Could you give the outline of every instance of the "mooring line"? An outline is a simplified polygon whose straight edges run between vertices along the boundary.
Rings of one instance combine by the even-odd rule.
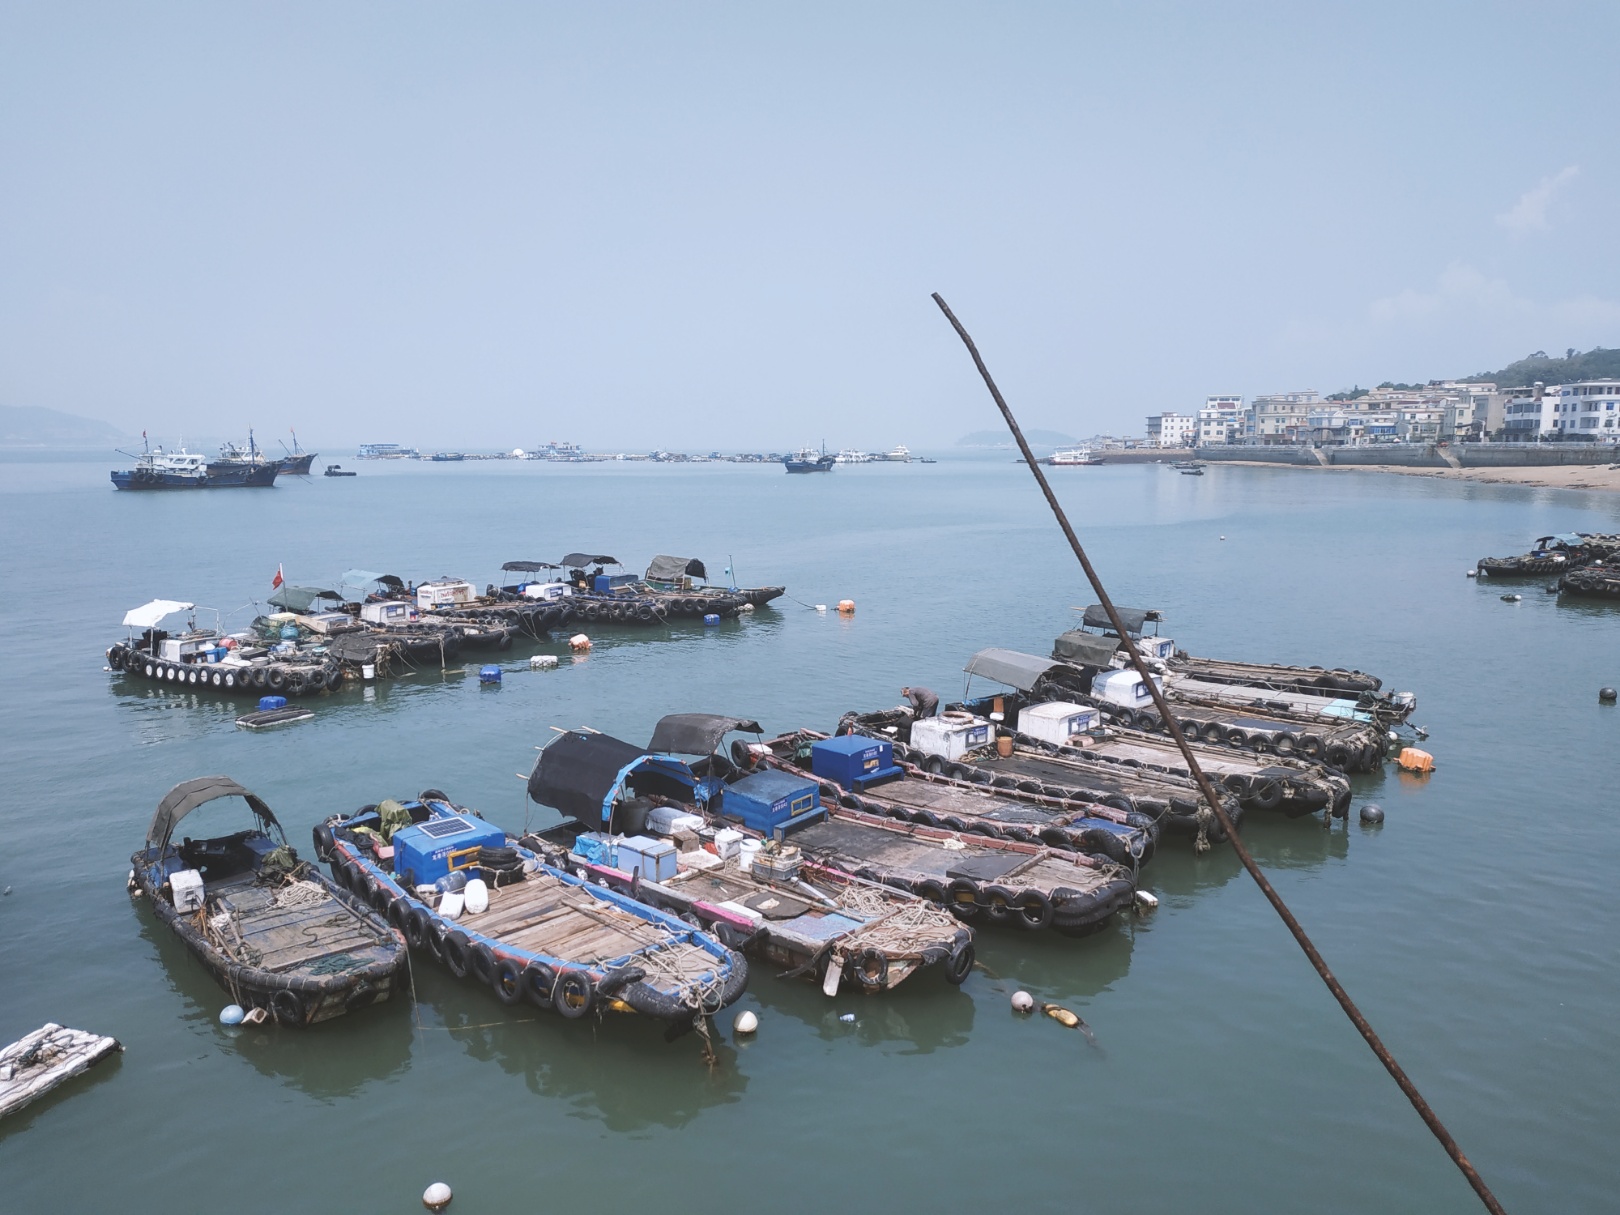
[[[971,337],[937,291],[931,296],[964,343],[1092,587],[1150,695],[1164,725],[1189,766],[1203,796],[1227,834],[1236,855],[1289,930],[1333,996],[1492,1215],[1507,1215],[1503,1208],[1433,1109],[1392,1055],[1327,964],[1303,928],[1250,854],[1183,734],[1151,672],[1113,604]]]

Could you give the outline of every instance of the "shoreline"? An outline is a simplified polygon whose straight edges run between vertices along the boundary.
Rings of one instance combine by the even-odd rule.
[[[1390,465],[1337,465],[1317,466],[1259,461],[1222,460],[1209,462],[1209,468],[1227,465],[1309,472],[1336,473],[1385,473],[1456,481],[1576,490],[1620,492],[1620,469],[1604,465],[1517,466],[1486,468],[1443,468]]]

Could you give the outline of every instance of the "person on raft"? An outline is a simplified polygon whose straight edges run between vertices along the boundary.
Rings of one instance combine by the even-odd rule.
[[[908,687],[901,688],[901,694],[911,705],[916,718],[930,717],[936,714],[939,702],[938,695],[925,687]]]

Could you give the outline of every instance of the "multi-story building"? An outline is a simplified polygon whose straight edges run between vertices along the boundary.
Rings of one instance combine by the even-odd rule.
[[[1313,391],[1256,396],[1244,419],[1244,428],[1240,441],[1252,445],[1274,445],[1309,442],[1309,417],[1312,410],[1320,404],[1319,394]]]
[[[1168,448],[1182,448],[1192,444],[1198,421],[1193,416],[1174,412],[1164,412],[1147,416],[1147,445]]]
[[[1244,407],[1242,396],[1229,395],[1207,397],[1204,407],[1199,410],[1195,435],[1196,445],[1225,444],[1235,442],[1242,432]]]
[[[1550,432],[1551,414],[1547,411],[1553,401],[1545,397],[1543,384],[1538,382],[1530,387],[1510,390],[1504,409],[1503,438],[1509,441],[1536,441],[1543,433]]]
[[[1550,437],[1557,441],[1591,442],[1616,441],[1620,434],[1620,380],[1601,380],[1546,387],[1543,398],[1543,418],[1550,421]]]

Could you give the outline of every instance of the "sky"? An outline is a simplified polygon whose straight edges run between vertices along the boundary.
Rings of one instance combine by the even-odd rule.
[[[1492,370],[1533,351],[1620,345],[1620,4],[877,3],[91,4],[0,1],[0,404],[46,406],[159,436],[297,433],[311,448],[374,441],[472,449],[576,440],[592,450],[938,447],[1000,419],[929,293],[940,291],[973,335],[1023,424],[1082,435],[1143,432],[1146,413],[1196,409],[1205,397],[1425,380]]]

